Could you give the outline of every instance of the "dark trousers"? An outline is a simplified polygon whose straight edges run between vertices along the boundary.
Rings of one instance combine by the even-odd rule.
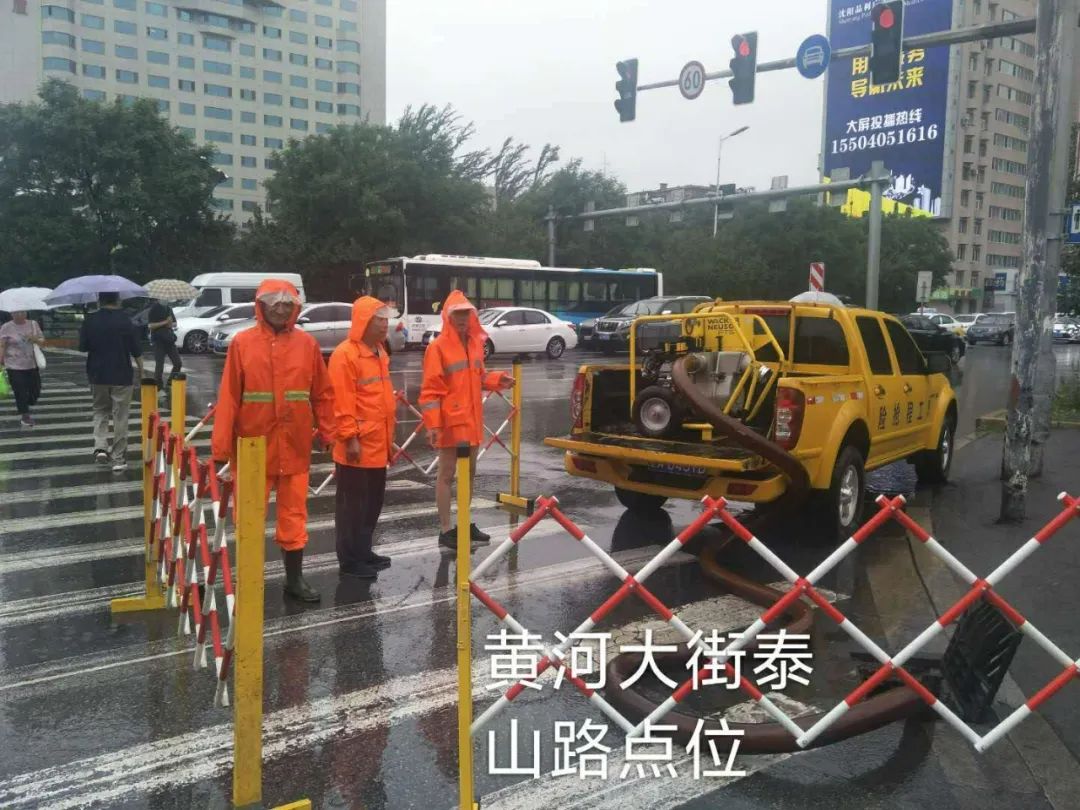
[[[182,360],[175,342],[156,338],[152,339],[155,361],[155,379],[159,388],[164,387],[163,374],[165,357],[169,356],[172,366],[170,378],[180,372],[182,367]]]
[[[17,412],[21,415],[29,415],[30,407],[36,403],[40,395],[41,387],[40,371],[36,368],[27,370],[8,369],[7,373],[14,396]]]
[[[372,536],[383,506],[386,482],[386,467],[364,468],[336,464],[336,512],[335,516],[336,550],[340,568],[348,570],[369,562],[372,552]]]

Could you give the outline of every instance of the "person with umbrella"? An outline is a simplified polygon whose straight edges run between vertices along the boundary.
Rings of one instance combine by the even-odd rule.
[[[175,329],[176,320],[169,303],[178,300],[189,300],[195,297],[198,291],[186,282],[170,279],[158,279],[145,284],[148,293],[157,300],[151,307],[148,314],[148,327],[155,360],[155,369],[154,378],[160,391],[164,391],[163,371],[165,358],[167,355],[171,362],[170,380],[174,379],[182,370],[182,361],[177,345]]]
[[[127,468],[128,421],[133,388],[133,361],[137,361],[141,377],[142,357],[136,330],[129,316],[121,309],[120,299],[148,296],[146,289],[118,275],[93,275],[74,278],[64,282],[45,298],[46,305],[57,306],[98,302],[100,309],[87,315],[80,330],[79,350],[87,354],[87,375],[92,391],[94,450],[95,461],[104,464],[111,460],[113,473],[123,473]],[[108,426],[112,420],[112,441],[110,446]]]
[[[37,402],[41,389],[41,377],[34,349],[44,344],[44,337],[38,322],[28,319],[26,310],[12,311],[12,320],[0,326],[0,373],[6,370],[15,399],[16,407],[23,428],[32,428],[34,424],[30,409]]]

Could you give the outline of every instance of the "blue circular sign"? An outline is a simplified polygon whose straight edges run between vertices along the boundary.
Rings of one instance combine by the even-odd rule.
[[[796,54],[796,68],[803,77],[809,79],[814,79],[824,74],[829,64],[831,56],[831,47],[827,38],[822,35],[812,35],[802,42]]]

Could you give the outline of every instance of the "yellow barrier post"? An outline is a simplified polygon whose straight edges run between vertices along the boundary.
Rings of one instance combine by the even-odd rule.
[[[262,750],[264,573],[266,504],[265,479],[265,436],[238,439],[235,470],[236,540],[237,557],[234,647],[234,748],[233,807],[245,807],[261,803]]]
[[[173,471],[174,480],[178,486],[179,478],[179,472],[182,466],[182,458],[186,433],[186,374],[180,373],[171,379],[170,401],[171,417],[171,433],[178,438]]]
[[[165,605],[164,596],[157,580],[154,539],[152,535],[153,505],[153,464],[154,444],[153,439],[148,437],[150,418],[157,408],[157,387],[153,378],[142,378],[140,385],[140,432],[142,468],[144,527],[144,592],[141,596],[118,598],[110,601],[111,613],[120,613],[163,609]]]
[[[522,407],[522,365],[520,356],[516,356],[512,362],[514,385],[512,392],[511,403],[514,414],[511,424],[511,436],[510,453],[511,457],[510,478],[510,492],[499,492],[496,499],[499,504],[521,510],[530,515],[534,508],[534,500],[520,496],[520,483]]]
[[[462,443],[457,446],[457,563],[456,568],[457,610],[458,720],[459,759],[459,810],[472,810],[479,807],[474,798],[473,773],[473,752],[471,734],[473,715],[472,691],[471,594],[469,584],[471,565],[470,556],[471,494],[471,454],[469,444]]]

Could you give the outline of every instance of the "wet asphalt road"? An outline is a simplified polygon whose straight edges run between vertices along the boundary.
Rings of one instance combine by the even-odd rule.
[[[137,441],[128,456],[133,466],[121,476],[95,466],[89,454],[90,413],[80,357],[52,353],[34,431],[19,431],[10,401],[0,402],[0,751],[0,807],[222,807],[228,804],[231,775],[231,714],[212,706],[214,676],[191,667],[191,637],[177,638],[175,613],[110,618],[108,601],[135,592],[142,574],[141,512]],[[264,800],[268,806],[308,795],[317,807],[438,808],[454,806],[457,783],[453,560],[438,551],[431,482],[412,467],[394,468],[376,543],[395,563],[373,583],[339,581],[333,550],[333,486],[310,501],[309,581],[324,594],[320,606],[305,609],[281,600],[281,564],[272,540],[267,541]],[[744,778],[690,780],[684,754],[679,779],[619,779],[621,737],[610,731],[612,777],[607,781],[488,775],[488,736],[482,733],[476,744],[477,791],[486,807],[685,807],[874,806],[966,807],[974,796],[986,807],[1043,806],[1006,752],[979,760],[966,754],[954,732],[915,719],[830,748],[793,757],[739,757]],[[570,353],[561,361],[534,360],[524,365],[523,493],[557,495],[565,512],[627,569],[637,571],[695,516],[693,504],[670,504],[662,519],[647,523],[625,514],[607,487],[566,476],[559,453],[542,445],[542,437],[566,433],[569,387],[584,353]],[[490,592],[531,630],[569,632],[618,587],[607,570],[547,520],[485,579]],[[746,625],[759,609],[716,588],[688,554],[679,554],[650,578],[650,588],[666,605],[684,607],[702,629],[733,630]],[[498,735],[498,764],[506,764],[510,716],[541,733],[540,771],[550,772],[554,720],[602,720],[571,688],[553,690],[549,680],[539,694],[527,692],[489,727]],[[826,710],[858,682],[845,637],[818,615],[812,686],[786,691],[790,710]],[[852,619],[878,640],[889,635],[880,615],[888,598],[907,598],[853,557],[822,583]],[[961,399],[961,435],[974,428],[974,416],[1003,406],[1008,374],[1008,351],[978,346],[955,375]],[[806,572],[832,549],[796,515],[771,527],[763,538],[796,570]],[[499,539],[513,524],[489,499],[506,484],[506,455],[496,446],[480,465],[474,509],[477,523]],[[214,397],[221,359],[187,356],[191,423]],[[499,626],[478,602],[473,602],[477,714],[494,700],[482,640]],[[632,600],[617,608],[600,628],[638,637],[649,610]],[[412,351],[394,358],[394,384],[415,402],[420,382],[420,354]],[[744,548],[729,547],[723,561],[744,576],[770,582],[779,578]],[[909,467],[899,465],[874,476],[877,490],[910,492],[915,486]],[[328,455],[314,459],[313,484],[330,470]],[[399,441],[416,428],[415,417],[402,411]],[[489,425],[501,423],[505,406],[495,403]],[[1071,347],[1060,349],[1065,365],[1080,354]],[[208,432],[194,443],[204,457]],[[710,526],[703,537],[722,536]]]

